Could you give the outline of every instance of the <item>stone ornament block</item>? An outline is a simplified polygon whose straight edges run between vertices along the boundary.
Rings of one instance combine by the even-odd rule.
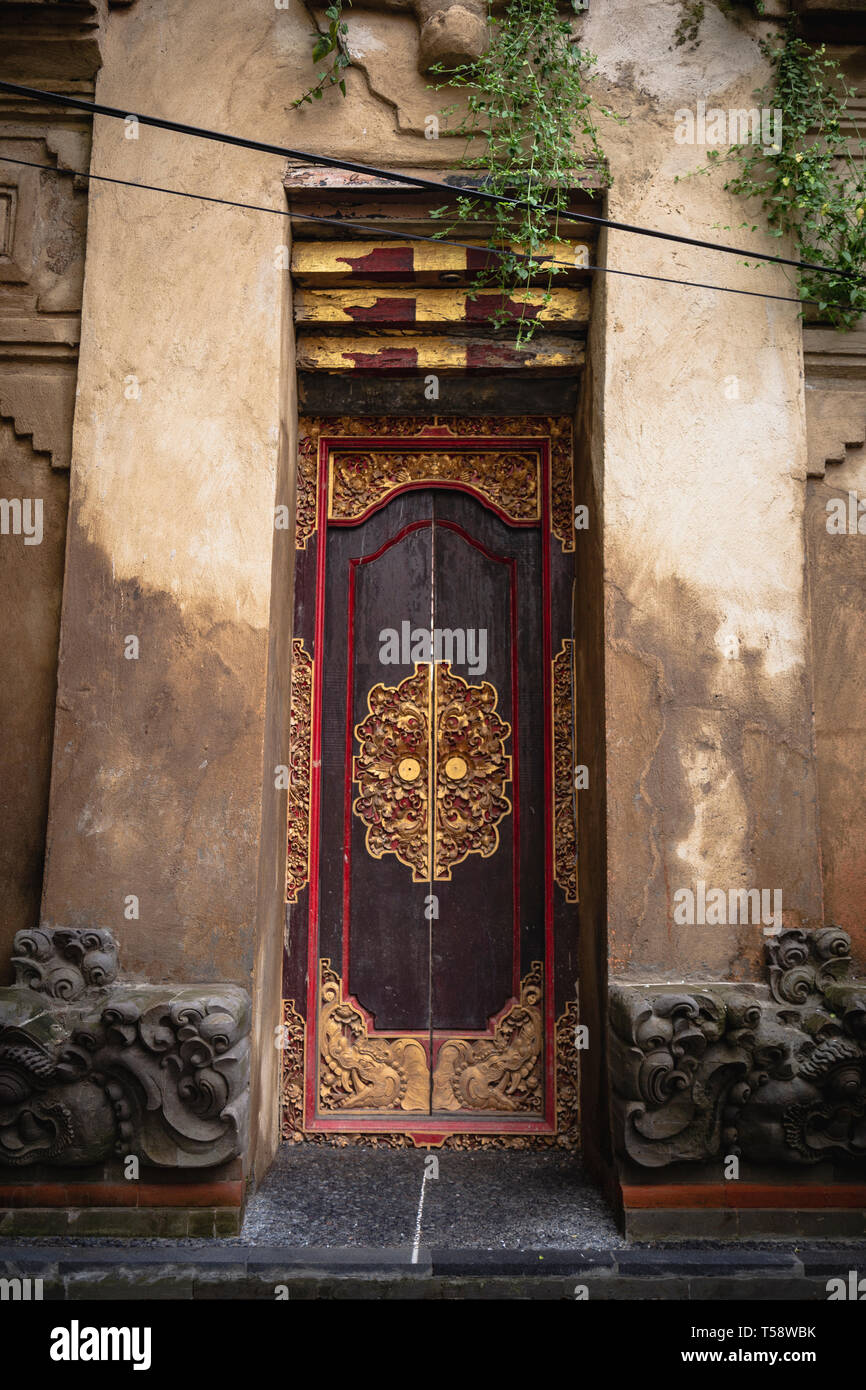
[[[108,929],[41,929],[16,933],[13,949],[14,985],[0,989],[0,1166],[23,1167],[36,1163],[64,1167],[135,1155],[144,1163],[165,1168],[207,1168],[237,1156],[244,1148],[248,1123],[250,1002],[248,992],[238,985],[142,985],[119,981],[117,943]]]
[[[507,0],[437,0],[362,0],[354,8],[394,12],[414,12],[420,26],[418,56],[418,69],[425,74],[435,65],[442,64],[447,71],[476,60],[485,52],[489,41],[487,18],[489,11],[502,12]],[[560,9],[565,16],[587,9],[585,2],[577,5],[568,0],[560,0]]]
[[[706,1162],[734,1155],[759,1164],[805,1167],[822,1161],[861,1160],[866,1179],[866,979],[851,979],[850,937],[835,925],[815,930],[786,930],[768,942],[769,984],[699,983],[674,986],[612,984],[610,992],[610,1056],[614,1134],[619,1153],[650,1169],[682,1162]]]

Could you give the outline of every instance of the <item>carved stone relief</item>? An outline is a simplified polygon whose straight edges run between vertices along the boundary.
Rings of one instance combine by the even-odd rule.
[[[234,984],[188,985],[142,985],[118,980],[117,943],[108,929],[39,929],[16,933],[13,950],[14,985],[0,990],[0,1166],[24,1167],[35,1163],[62,1166],[90,1164],[118,1156],[135,1155],[150,1165],[171,1168],[210,1168],[238,1155],[245,1141],[248,1111],[250,1000],[246,990]]]
[[[866,979],[850,979],[850,937],[835,926],[815,930],[786,930],[768,942],[770,985],[721,983],[669,986],[613,984],[610,993],[610,1048],[615,1134],[620,1151],[643,1167],[661,1167],[682,1161],[703,1162],[734,1154],[761,1164],[808,1166],[826,1159],[866,1159]]]

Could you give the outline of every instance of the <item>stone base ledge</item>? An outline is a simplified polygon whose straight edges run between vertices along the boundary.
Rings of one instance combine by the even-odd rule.
[[[112,1207],[108,1206],[72,1207],[19,1207],[0,1211],[0,1238],[64,1237],[72,1239],[92,1237],[180,1239],[187,1238],[223,1238],[239,1235],[243,1219],[243,1206],[164,1206]]]
[[[840,1249],[754,1250],[582,1250],[539,1247],[532,1250],[419,1249],[415,1260],[409,1245],[399,1249],[258,1247],[240,1244],[202,1250],[168,1241],[159,1247],[130,1248],[45,1245],[35,1249],[15,1242],[0,1246],[0,1278],[40,1281],[44,1300],[132,1299],[143,1304],[155,1299],[266,1300],[273,1305],[276,1286],[282,1286],[290,1301],[317,1299],[543,1299],[575,1301],[575,1285],[583,1285],[588,1301],[677,1300],[827,1301],[829,1279],[850,1283],[850,1272],[866,1270],[866,1242]]]
[[[628,1240],[639,1242],[695,1242],[718,1241],[843,1242],[866,1240],[866,1209],[826,1208],[810,1210],[774,1207],[749,1209],[725,1207],[663,1207],[623,1206],[623,1231]]]

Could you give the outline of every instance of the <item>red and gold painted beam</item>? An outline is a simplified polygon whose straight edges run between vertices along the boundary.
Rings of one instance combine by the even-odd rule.
[[[494,267],[495,260],[483,242],[469,243],[469,248],[425,242],[371,241],[296,241],[293,248],[292,273],[297,285],[331,287],[354,284],[414,284],[419,285],[470,284],[480,270]],[[555,277],[557,283],[567,283],[586,276],[592,257],[592,249],[588,240],[545,244],[537,253],[568,264]],[[547,271],[536,276],[534,283],[547,283]]]
[[[488,327],[496,324],[496,314],[506,312],[513,319],[531,319],[564,331],[584,330],[588,327],[590,304],[589,290],[553,289],[547,304],[542,290],[518,291],[514,298],[506,298],[499,292],[479,292],[472,296],[459,289],[367,289],[354,286],[350,288],[324,289],[301,289],[296,292],[294,306],[295,321],[301,325],[370,326],[397,328]]]
[[[575,339],[538,331],[526,345],[517,348],[512,337],[501,339],[452,334],[427,335],[395,332],[366,336],[359,335],[300,333],[297,343],[297,369],[306,372],[364,371],[379,372],[488,372],[516,369],[569,375],[584,362],[584,345]]]

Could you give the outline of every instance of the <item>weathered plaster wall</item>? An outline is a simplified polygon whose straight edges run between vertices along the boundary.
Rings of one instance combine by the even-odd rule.
[[[803,559],[805,449],[800,327],[794,305],[608,276],[604,304],[604,378],[597,380],[594,429],[603,438],[607,666],[608,898],[611,967],[615,974],[636,979],[741,978],[756,974],[763,950],[760,925],[674,925],[673,893],[703,880],[708,887],[781,889],[786,925],[812,925],[822,918]],[[679,6],[614,0],[593,8],[582,31],[608,82],[607,95],[629,122],[605,133],[614,180],[607,207],[614,218],[713,240],[747,236],[718,229],[742,222],[744,208],[722,190],[723,175],[674,182],[705,161],[706,149],[675,142],[675,113],[700,101],[723,109],[749,107],[765,73],[757,46],[761,24],[739,26],[709,5],[695,50],[673,47]],[[734,258],[612,232],[606,253],[609,267],[786,294],[789,282],[775,269],[747,270]]]

